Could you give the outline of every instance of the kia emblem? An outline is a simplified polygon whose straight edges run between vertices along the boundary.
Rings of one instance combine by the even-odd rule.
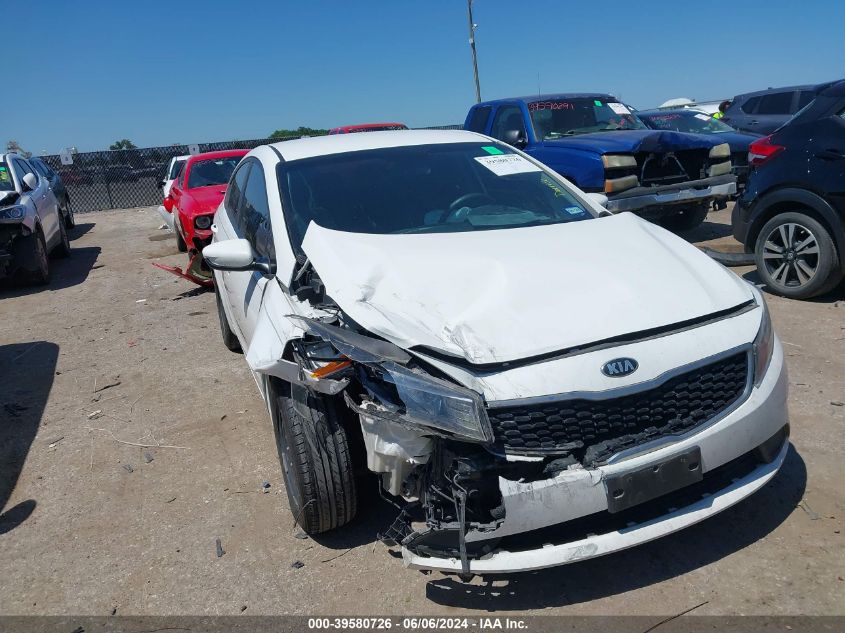
[[[601,371],[606,376],[615,378],[627,376],[635,372],[638,368],[638,362],[632,358],[619,358],[608,361],[602,366]]]

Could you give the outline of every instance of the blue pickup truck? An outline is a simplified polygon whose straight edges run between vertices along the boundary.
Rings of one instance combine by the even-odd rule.
[[[547,165],[586,192],[604,193],[608,198],[607,209],[612,212],[630,211],[676,230],[688,230],[703,222],[710,207],[725,208],[728,199],[736,193],[736,177],[731,173],[730,146],[711,136],[650,129],[627,106],[609,94],[554,94],[504,99],[479,103],[469,110],[464,129],[486,134],[512,145]]]

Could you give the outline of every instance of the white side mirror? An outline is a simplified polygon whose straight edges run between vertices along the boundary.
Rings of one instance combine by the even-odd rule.
[[[202,254],[206,262],[212,269],[224,271],[246,271],[255,270],[265,274],[275,274],[275,266],[267,261],[259,261],[255,254],[249,241],[245,239],[231,239],[214,242],[203,249]]]
[[[23,186],[26,191],[31,191],[37,188],[38,184],[38,180],[36,176],[32,173],[28,173],[23,176],[22,181]]]
[[[245,239],[232,239],[215,242],[203,248],[203,257],[210,267],[217,270],[236,271],[250,270],[255,260],[255,256],[249,241]]]

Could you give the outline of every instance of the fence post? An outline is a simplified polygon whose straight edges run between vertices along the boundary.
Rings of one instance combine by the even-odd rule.
[[[115,209],[112,195],[111,186],[110,180],[107,167],[103,153],[100,153],[100,157],[103,167],[103,177],[106,184],[108,200],[109,200],[109,209]]]

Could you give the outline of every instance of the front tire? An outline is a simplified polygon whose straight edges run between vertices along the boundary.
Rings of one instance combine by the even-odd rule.
[[[68,235],[68,230],[60,210],[59,220],[60,243],[55,248],[54,252],[57,257],[66,258],[70,256],[71,252],[71,247]]]
[[[843,276],[836,247],[827,229],[815,219],[800,212],[787,212],[774,217],[765,224],[758,235],[755,246],[755,260],[759,274],[768,287],[777,294],[794,299],[806,299],[828,292],[840,282]]]
[[[74,214],[68,196],[65,200],[62,213],[64,221],[65,227],[68,229],[72,228],[76,226]]]
[[[20,270],[20,275],[24,281],[36,285],[47,285],[50,280],[50,263],[45,239],[39,227],[36,232],[26,237],[19,237],[13,244],[12,248],[15,262]]]
[[[215,282],[215,294],[220,328],[224,346],[231,351],[236,352],[241,352],[241,347],[240,343],[230,326],[225,311],[223,307],[218,285]]]
[[[179,252],[184,253],[188,251],[187,245],[178,228],[177,228],[175,232],[176,233],[177,247]]]
[[[323,533],[349,523],[357,512],[357,489],[348,438],[339,415],[337,399],[312,393],[304,387],[274,380],[268,394],[274,399],[271,408],[278,451],[291,511],[296,522],[309,534]]]

